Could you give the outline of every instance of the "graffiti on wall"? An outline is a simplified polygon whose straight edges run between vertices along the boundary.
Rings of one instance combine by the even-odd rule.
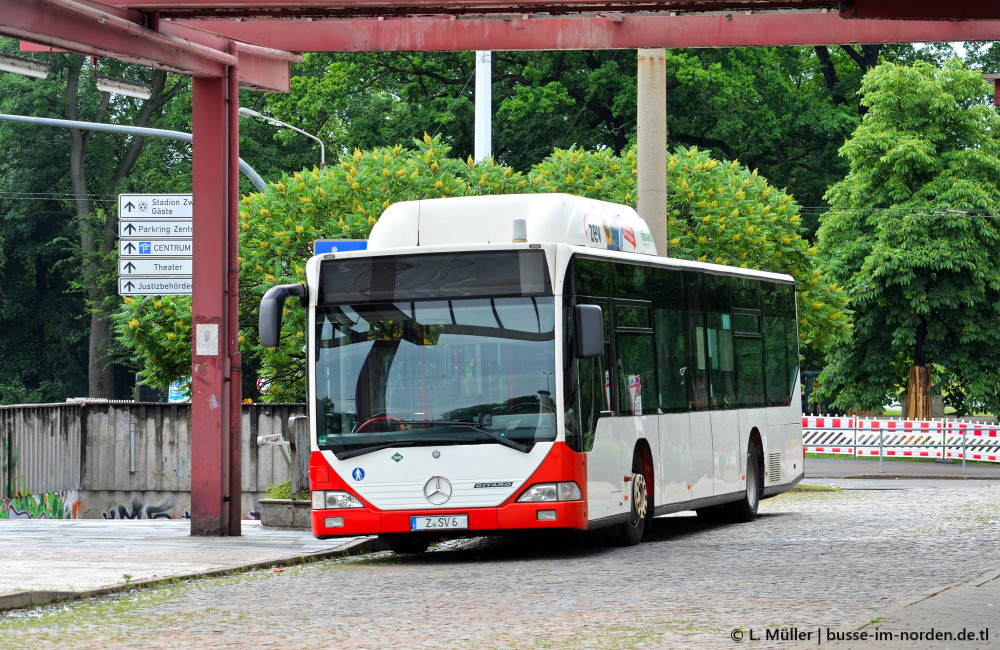
[[[82,518],[101,518],[109,520],[173,519],[191,519],[190,493],[184,492],[160,491],[86,491],[81,496],[82,506],[79,513]]]
[[[190,519],[190,512],[185,509],[178,513],[176,511],[176,504],[172,502],[148,503],[134,496],[129,503],[113,505],[102,511],[101,516],[105,519],[131,520],[140,519],[171,519],[175,518]]]
[[[80,505],[77,491],[60,491],[41,494],[21,494],[0,500],[0,519],[77,519]]]

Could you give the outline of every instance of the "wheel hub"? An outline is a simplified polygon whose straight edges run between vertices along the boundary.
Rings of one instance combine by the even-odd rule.
[[[648,505],[647,500],[646,482],[643,474],[639,473],[633,476],[632,483],[632,488],[633,510],[639,520],[646,518]]]

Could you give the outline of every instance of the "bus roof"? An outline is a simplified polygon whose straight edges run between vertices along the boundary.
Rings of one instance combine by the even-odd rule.
[[[400,202],[388,207],[373,227],[368,240],[368,250],[422,246],[490,244],[523,241],[534,243],[562,243],[593,248],[656,255],[656,249],[648,225],[631,207],[562,193],[458,197]],[[523,240],[516,236],[515,220],[524,220]]]

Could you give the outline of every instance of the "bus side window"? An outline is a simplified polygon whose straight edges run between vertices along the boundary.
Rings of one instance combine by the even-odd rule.
[[[687,370],[686,374],[689,392],[688,397],[690,410],[704,410],[709,409],[707,377],[707,361],[703,307],[705,301],[702,295],[702,278],[696,273],[685,271],[684,275],[685,303],[688,322],[686,346],[687,358]]]
[[[598,357],[583,359],[576,359],[576,368],[579,393],[574,401],[579,413],[567,414],[567,421],[574,425],[579,422],[582,448],[578,450],[588,452],[593,450],[597,423],[600,417],[611,410],[611,387],[609,383],[610,329],[609,311],[607,302],[599,301],[582,300],[581,303],[590,304],[597,304],[602,307],[605,334],[604,353]],[[572,322],[571,314],[567,322]]]
[[[619,400],[618,415],[637,415],[655,413],[658,405],[654,391],[654,346],[652,334],[626,333],[616,333],[616,341],[618,358]]]
[[[783,295],[784,286],[773,286],[762,291],[763,313],[762,323],[765,359],[765,381],[768,405],[779,405],[786,404],[790,397],[790,387],[794,380],[794,376],[789,378],[791,368],[798,363],[797,354],[793,359],[788,353],[788,340],[796,336],[794,330],[795,322],[787,317],[787,297]]]
[[[660,408],[664,411],[672,411],[687,410],[687,366],[685,351],[684,315],[680,309],[654,309],[656,337],[656,357],[659,386],[659,396]]]
[[[706,276],[703,282],[703,287],[706,291],[708,299],[708,346],[711,406],[715,408],[731,408],[736,406],[735,376],[732,322],[729,291],[730,287],[730,278],[723,276]]]

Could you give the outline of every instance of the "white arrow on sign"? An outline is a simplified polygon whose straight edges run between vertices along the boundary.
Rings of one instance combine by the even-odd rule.
[[[140,240],[122,239],[118,241],[120,258],[133,258],[138,259],[160,257],[188,257],[193,255],[193,243],[192,239],[162,240],[156,239]]]
[[[119,285],[118,291],[119,295],[191,295],[193,283],[192,278],[164,278],[120,277],[118,281]]]
[[[119,218],[189,219],[193,219],[193,194],[119,194]]]
[[[123,239],[146,239],[154,237],[166,238],[166,237],[189,238],[193,235],[192,219],[182,220],[162,221],[131,219],[124,219],[119,221],[119,237]]]
[[[190,276],[193,272],[193,259],[188,258],[184,259],[119,259],[119,274],[123,276],[131,275],[152,276]]]

